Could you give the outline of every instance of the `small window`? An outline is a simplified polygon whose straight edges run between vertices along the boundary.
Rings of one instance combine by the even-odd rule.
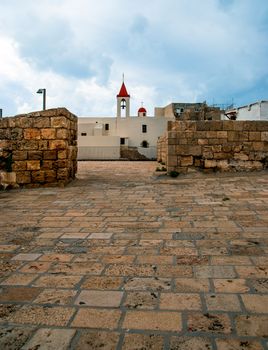
[[[142,125],[142,133],[146,133],[147,131],[147,125]]]
[[[125,138],[120,138],[120,143],[121,145],[125,145]]]
[[[146,148],[150,147],[149,146],[148,142],[146,141],[142,141],[141,147]]]
[[[105,124],[105,130],[108,131],[109,129],[109,124]]]
[[[87,136],[87,133],[83,132],[82,131],[81,136]]]

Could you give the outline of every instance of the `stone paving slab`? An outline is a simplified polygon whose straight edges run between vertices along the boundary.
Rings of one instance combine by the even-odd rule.
[[[263,350],[267,349],[268,321],[268,173],[199,174],[195,173],[181,176],[175,179],[155,173],[156,162],[79,162],[78,180],[63,188],[23,189],[0,193],[0,349],[53,349],[156,350]]]

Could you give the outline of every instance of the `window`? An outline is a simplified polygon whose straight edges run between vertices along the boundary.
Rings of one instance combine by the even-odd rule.
[[[146,141],[142,141],[141,146],[141,147],[146,148],[150,147],[149,146],[148,142]]]
[[[125,145],[125,138],[120,138],[120,143],[121,145]]]
[[[81,135],[82,136],[87,136],[87,133],[86,132],[82,132]]]
[[[147,133],[147,125],[142,125],[142,133]]]
[[[109,129],[109,124],[105,124],[105,130],[108,131]]]

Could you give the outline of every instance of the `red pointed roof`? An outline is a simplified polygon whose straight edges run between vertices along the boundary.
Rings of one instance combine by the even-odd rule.
[[[129,95],[125,86],[124,82],[123,82],[120,90],[118,95],[116,96],[119,97],[130,97],[130,95]]]

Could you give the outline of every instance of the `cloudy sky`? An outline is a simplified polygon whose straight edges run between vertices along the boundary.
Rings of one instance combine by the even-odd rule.
[[[47,88],[47,108],[65,106],[78,116],[111,116],[115,115],[116,95],[120,88],[124,71],[126,85],[131,97],[131,111],[134,116],[142,100],[152,116],[155,106],[164,106],[171,102],[189,102],[228,103],[234,101],[237,106],[263,99],[268,100],[268,0],[90,0],[0,0],[0,105],[4,116],[42,109],[42,97],[35,92],[40,88]]]

